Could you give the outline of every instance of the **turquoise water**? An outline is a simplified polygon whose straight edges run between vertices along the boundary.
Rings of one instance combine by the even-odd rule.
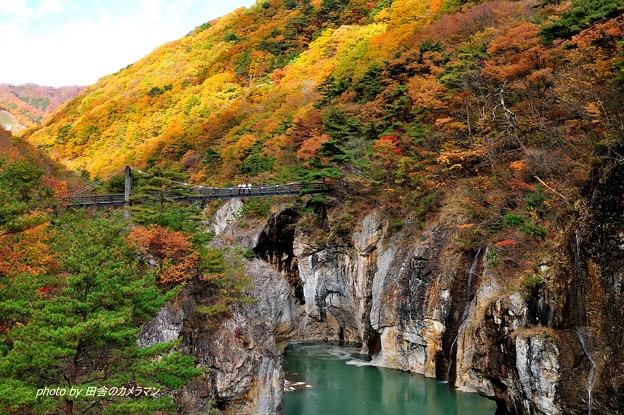
[[[283,401],[284,415],[383,415],[387,414],[450,415],[492,415],[496,410],[494,402],[474,394],[463,393],[452,389],[442,382],[395,370],[367,366],[364,357],[358,354],[359,349],[326,344],[294,344],[287,347],[284,356],[284,368],[289,385],[297,390],[285,392]]]

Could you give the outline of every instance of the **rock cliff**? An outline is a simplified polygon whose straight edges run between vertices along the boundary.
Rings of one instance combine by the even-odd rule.
[[[360,342],[377,365],[409,371],[444,380],[464,391],[475,392],[497,401],[500,414],[543,414],[620,413],[623,399],[621,353],[618,346],[622,344],[622,275],[624,256],[622,167],[608,171],[597,170],[595,180],[587,185],[584,208],[578,210],[558,249],[548,252],[523,253],[538,258],[534,269],[520,271],[498,266],[497,247],[488,239],[469,246],[461,242],[464,219],[461,213],[445,214],[445,209],[420,232],[402,231],[393,234],[381,210],[373,209],[360,220],[350,236],[333,242],[318,237],[317,227],[298,226],[267,259],[288,252],[290,281],[298,281],[292,290],[304,293],[299,306],[301,317],[297,335],[298,340],[340,340]],[[264,232],[280,234],[278,228],[268,226]],[[280,262],[270,261],[279,269],[285,269]],[[280,212],[271,220],[279,222]],[[519,263],[524,258],[511,258]]]
[[[218,231],[229,235],[229,242],[252,246],[258,258],[246,264],[255,286],[249,294],[258,301],[236,307],[212,336],[203,335],[202,321],[194,310],[203,300],[201,287],[188,287],[181,310],[164,310],[143,332],[140,342],[164,341],[182,335],[184,348],[208,369],[206,376],[187,387],[182,400],[200,412],[202,403],[209,398],[228,413],[279,413],[283,381],[281,354],[288,341],[299,340],[359,342],[376,365],[404,370],[442,380],[459,389],[480,394],[496,401],[499,414],[619,414],[624,406],[624,370],[621,346],[624,334],[622,287],[624,256],[624,168],[618,166],[607,171],[597,170],[585,193],[584,201],[557,251],[530,253],[540,258],[535,269],[518,271],[499,267],[496,246],[486,238],[469,245],[461,241],[466,217],[443,210],[422,229],[392,229],[382,209],[371,209],[355,221],[357,225],[346,237],[332,238],[331,207],[318,210],[313,227],[294,207],[283,207],[274,212],[266,223],[257,222],[253,229],[236,230],[236,215],[220,215],[229,222]]]
[[[205,374],[187,385],[176,399],[181,403],[185,414],[204,414],[215,408],[226,414],[276,414],[281,412],[284,378],[282,367],[282,352],[289,339],[294,337],[298,316],[291,299],[291,288],[283,277],[266,262],[256,259],[244,262],[244,274],[251,278],[250,287],[246,293],[248,300],[231,306],[228,314],[215,322],[202,311],[202,306],[208,306],[213,297],[212,288],[208,282],[192,281],[170,305],[162,309],[156,317],[142,328],[138,341],[140,346],[180,339],[180,348],[186,353],[196,357],[197,365],[205,369]],[[236,224],[242,205],[240,201],[234,200],[227,203],[216,213],[212,222],[206,228],[216,234],[213,245],[222,247],[227,245],[248,246],[256,244],[262,227],[252,226],[245,230],[237,228]]]

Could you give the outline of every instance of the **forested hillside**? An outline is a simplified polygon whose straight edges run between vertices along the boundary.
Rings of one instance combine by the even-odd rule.
[[[516,161],[515,173],[531,177],[537,174],[564,192],[568,181],[584,175],[586,157],[598,147],[612,142],[621,131],[618,112],[622,54],[621,4],[614,2],[539,3],[534,1],[472,3],[404,0],[374,2],[325,0],[316,2],[273,0],[205,24],[182,39],[163,46],[144,59],[100,81],[60,110],[44,127],[27,135],[28,139],[76,169],[86,169],[96,176],[126,164],[145,166],[168,162],[197,181],[218,183],[244,176],[257,176],[259,181],[297,178],[304,163],[325,174],[365,177],[368,185],[379,182],[407,188],[439,186],[453,178]]]
[[[17,85],[0,84],[0,110],[4,110],[11,114],[13,119],[5,119],[0,118],[0,124],[10,127],[12,131],[17,132],[34,125],[43,121],[46,116],[50,114],[64,102],[71,99],[80,93],[84,87],[74,86],[63,87],[57,88],[40,86],[32,84],[22,85]]]

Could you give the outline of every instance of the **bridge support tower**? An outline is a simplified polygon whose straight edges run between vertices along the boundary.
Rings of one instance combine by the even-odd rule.
[[[125,166],[125,175],[124,198],[124,217],[129,218],[130,216],[130,212],[129,208],[130,204],[131,180],[131,166]]]

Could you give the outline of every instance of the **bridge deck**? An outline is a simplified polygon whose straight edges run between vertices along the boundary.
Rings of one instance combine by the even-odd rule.
[[[311,183],[294,183],[282,185],[253,186],[250,188],[240,188],[236,187],[226,188],[212,188],[202,187],[189,189],[183,193],[167,192],[156,194],[170,201],[178,202],[189,201],[187,202],[209,200],[276,196],[280,196],[316,193],[322,193],[331,190],[327,184],[320,182],[315,182]],[[110,194],[104,195],[71,196],[63,199],[67,207],[90,207],[123,206],[125,203],[124,198],[124,194]]]

